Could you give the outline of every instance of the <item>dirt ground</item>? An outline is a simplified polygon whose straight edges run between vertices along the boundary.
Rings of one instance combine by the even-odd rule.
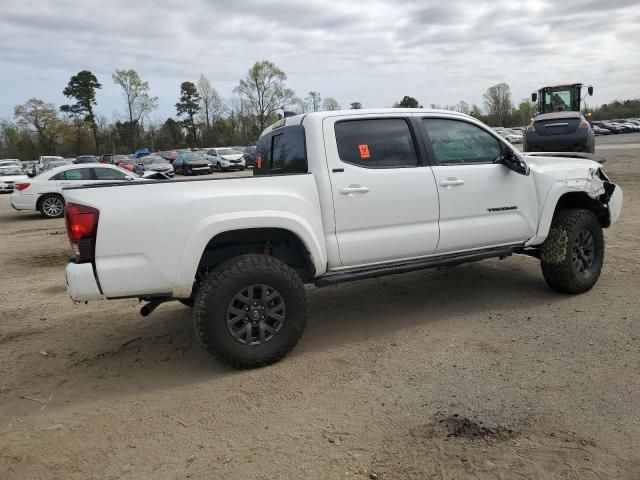
[[[0,196],[0,479],[269,479],[279,478],[345,479],[640,479],[640,284],[638,280],[640,224],[640,149],[607,149],[606,172],[625,189],[625,202],[620,222],[606,233],[607,250],[603,274],[594,290],[579,296],[558,295],[547,288],[535,259],[520,256],[321,289],[309,287],[309,327],[297,349],[280,363],[258,370],[239,372],[224,367],[196,347],[189,309],[177,303],[164,304],[147,319],[138,315],[138,302],[126,300],[74,305],[65,294],[64,269],[69,250],[62,220],[44,220],[37,214],[13,212],[7,195]]]

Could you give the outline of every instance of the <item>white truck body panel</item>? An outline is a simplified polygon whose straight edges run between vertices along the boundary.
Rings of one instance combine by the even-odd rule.
[[[198,263],[206,245],[216,234],[250,224],[252,228],[265,227],[285,228],[297,234],[309,250],[318,274],[325,273],[327,262],[318,196],[313,174],[256,178],[252,177],[219,180],[207,180],[114,186],[107,188],[70,189],[65,191],[66,202],[80,203],[100,209],[100,217],[96,247],[96,271],[103,294],[108,298],[154,294],[169,294],[186,296],[190,294]]]
[[[601,194],[603,182],[595,174],[600,167],[597,163],[581,159],[525,157],[531,171],[529,175],[521,175],[500,164],[425,165],[414,168],[367,169],[340,161],[336,145],[334,123],[342,119],[423,116],[447,117],[473,123],[498,138],[490,129],[471,117],[451,112],[408,109],[320,112],[287,119],[288,124],[304,124],[309,174],[253,177],[213,180],[174,181],[64,190],[65,201],[96,207],[100,212],[95,255],[96,286],[106,298],[160,296],[189,297],[201,257],[211,239],[223,232],[260,228],[279,228],[294,233],[308,250],[317,278],[326,274],[455,252],[463,252],[504,245],[539,245],[546,238],[558,200],[564,193],[575,191],[584,192],[594,198]],[[94,300],[98,294],[88,278],[87,264],[70,264],[67,269],[70,296],[77,301]],[[622,191],[618,186],[608,204],[611,224],[619,217],[622,200]],[[86,288],[71,283],[85,281]]]

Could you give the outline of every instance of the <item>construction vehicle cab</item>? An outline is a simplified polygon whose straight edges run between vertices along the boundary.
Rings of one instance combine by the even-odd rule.
[[[579,84],[561,85],[541,88],[538,92],[532,93],[531,97],[533,102],[537,102],[537,114],[550,113],[560,111],[575,111],[580,112],[581,108],[581,95],[583,84]],[[587,92],[589,96],[593,95],[593,86],[587,86]]]
[[[537,103],[537,114],[526,130],[523,141],[524,152],[564,152],[569,151],[594,153],[595,147],[595,135],[589,123],[581,113],[582,93],[584,87],[588,95],[593,95],[593,87],[578,83],[544,87],[535,92],[531,96],[532,101]]]

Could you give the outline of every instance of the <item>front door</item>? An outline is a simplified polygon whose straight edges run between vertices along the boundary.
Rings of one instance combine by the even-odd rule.
[[[440,197],[440,239],[437,252],[443,253],[524,242],[534,235],[537,227],[537,196],[532,176],[521,175],[496,162],[503,148],[510,148],[487,130],[465,120],[437,118],[422,118],[428,137],[428,147],[434,163],[433,169]]]
[[[434,253],[438,242],[438,194],[432,171],[420,158],[412,129],[408,120],[400,115],[381,118],[364,115],[355,118],[330,117],[324,120],[325,145],[333,198],[336,233],[342,266],[354,266],[422,257]]]

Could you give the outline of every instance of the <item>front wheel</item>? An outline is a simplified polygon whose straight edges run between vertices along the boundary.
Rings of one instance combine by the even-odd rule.
[[[64,207],[65,203],[63,197],[57,194],[45,194],[40,202],[39,209],[42,215],[47,218],[61,218],[64,214]]]
[[[299,340],[305,328],[307,315],[305,291],[302,280],[288,265],[270,256],[250,254],[238,256],[225,262],[210,272],[200,286],[194,305],[194,328],[200,344],[206,351],[235,368],[255,368],[275,363],[291,351]]]
[[[604,253],[604,238],[602,228],[598,219],[592,211],[581,209],[568,209],[556,211],[547,239],[541,247],[541,265],[543,276],[550,287],[559,292],[576,294],[586,292],[594,286],[600,275],[603,263]]]

